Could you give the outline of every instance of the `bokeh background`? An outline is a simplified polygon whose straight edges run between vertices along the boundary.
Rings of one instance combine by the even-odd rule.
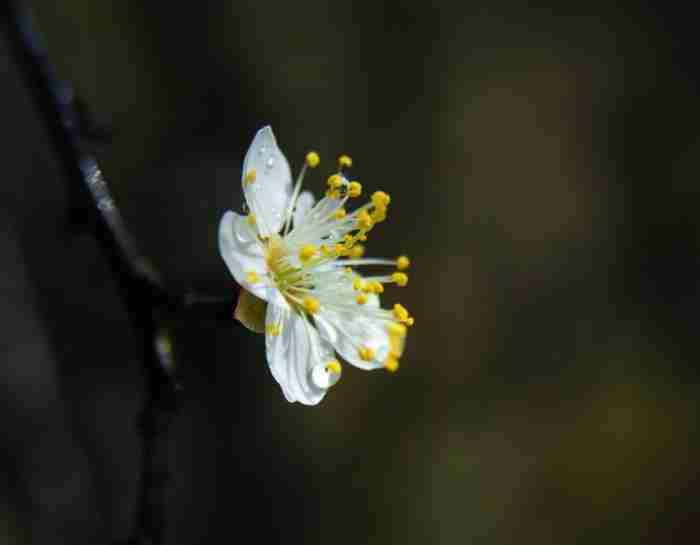
[[[225,209],[241,209],[240,163],[254,130],[269,122],[295,169],[308,148],[317,149],[324,160],[308,180],[319,193],[338,153],[347,152],[355,159],[354,174],[369,191],[381,188],[393,195],[389,219],[372,232],[368,249],[372,255],[410,254],[414,262],[409,285],[386,296],[407,306],[417,318],[399,374],[349,369],[319,407],[288,405],[266,367],[262,340],[239,327],[192,326],[180,370],[184,378],[183,406],[172,429],[168,543],[193,544],[243,541],[297,544],[547,544],[696,543],[698,509],[698,354],[700,207],[697,158],[700,147],[696,26],[690,12],[631,3],[539,8],[502,0],[480,5],[458,2],[176,2],[36,0],[33,10],[60,75],[72,82],[97,121],[113,129],[113,141],[96,149],[131,230],[174,287],[224,293],[235,288],[216,250],[216,223]],[[108,270],[90,236],[69,231],[64,184],[48,138],[4,42],[0,40],[1,243],[0,543],[105,543],[128,535],[137,498],[139,447],[135,421],[144,396],[137,348]]]

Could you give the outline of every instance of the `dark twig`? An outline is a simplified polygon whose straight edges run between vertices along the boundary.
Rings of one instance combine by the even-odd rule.
[[[58,78],[34,29],[28,9],[20,2],[6,1],[1,4],[3,25],[16,62],[43,118],[56,150],[68,188],[71,211],[94,235],[105,258],[109,263],[135,333],[141,346],[146,390],[146,400],[140,423],[140,432],[143,440],[141,492],[138,512],[129,543],[135,545],[162,543],[165,526],[165,489],[169,476],[167,458],[166,432],[177,410],[179,385],[176,380],[172,333],[167,325],[192,319],[231,322],[234,297],[214,297],[191,293],[179,294],[169,291],[154,267],[139,250],[124,223],[95,157],[88,150],[85,144],[95,138],[95,131],[87,124],[83,106],[76,99],[72,87]],[[105,135],[98,130],[97,137],[103,141]]]

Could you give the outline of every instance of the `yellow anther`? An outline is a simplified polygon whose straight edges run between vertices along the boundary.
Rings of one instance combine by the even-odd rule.
[[[408,282],[408,278],[407,274],[400,272],[394,272],[391,276],[391,280],[399,286],[402,287],[406,286]]]
[[[321,244],[320,248],[321,254],[325,257],[332,257],[333,253],[331,249],[326,245],[325,244]]]
[[[315,256],[318,250],[313,244],[307,244],[302,247],[299,253],[300,259],[305,262],[309,260]]]
[[[348,155],[342,154],[338,159],[338,164],[340,168],[350,168],[352,165],[352,160]]]
[[[315,314],[319,310],[320,306],[320,302],[314,297],[310,296],[306,296],[303,301],[303,304],[307,312],[311,314]]]
[[[266,333],[271,336],[277,336],[279,335],[281,330],[279,324],[268,324],[266,327]]]
[[[365,247],[361,244],[357,244],[350,249],[349,254],[352,258],[360,258],[364,255],[365,251]]]
[[[360,183],[356,181],[353,181],[348,184],[348,196],[352,198],[358,197],[361,195],[362,191],[362,187]]]
[[[374,222],[369,214],[366,210],[362,210],[357,217],[357,224],[359,229],[368,230],[372,228]]]
[[[346,247],[342,244],[340,243],[336,243],[334,247],[334,251],[337,255],[342,256],[346,255],[348,251]]]
[[[364,234],[362,233],[357,236],[357,237],[359,241],[365,242],[367,240],[367,236]]]
[[[334,199],[339,199],[340,197],[340,193],[338,190],[328,189],[325,194],[327,198]]]
[[[327,184],[330,189],[339,189],[343,184],[343,177],[337,174],[334,174],[329,177],[327,181]]]
[[[406,323],[410,316],[408,310],[400,304],[398,303],[393,306],[393,313],[397,320],[403,323]]]
[[[336,360],[330,360],[325,366],[326,371],[330,373],[337,374],[341,373],[341,364]]]
[[[357,290],[358,291],[363,289],[365,284],[365,282],[360,278],[356,278],[353,282],[353,289]]]
[[[375,281],[371,281],[370,284],[371,291],[376,294],[380,294],[384,292],[384,288],[381,282]]]
[[[394,322],[390,322],[387,326],[387,331],[391,337],[397,337],[401,338],[406,336],[406,328],[403,324]]]
[[[407,326],[413,326],[415,321],[413,317],[409,317],[405,322]]]
[[[340,207],[341,208],[336,209],[334,213],[334,217],[339,220],[344,218],[346,215],[346,211],[344,208]]]
[[[251,213],[247,215],[247,223],[252,226],[254,226],[256,223],[256,218],[255,214]]]
[[[246,275],[246,279],[248,283],[253,284],[257,283],[260,279],[258,273],[254,271],[248,271]]]
[[[254,169],[250,169],[245,175],[244,179],[244,183],[245,185],[249,185],[253,183],[256,179],[256,170]]]
[[[377,191],[372,194],[371,198],[372,202],[375,207],[379,207],[386,208],[389,204],[391,200],[390,196],[386,193],[382,191]]]
[[[410,266],[410,261],[408,257],[404,255],[401,256],[396,259],[396,265],[399,270],[405,270],[409,268]]]
[[[317,152],[313,151],[309,151],[311,152],[308,152],[305,158],[306,163],[310,168],[314,168],[317,167],[320,162],[320,158]]]
[[[379,207],[374,209],[371,215],[372,220],[376,223],[383,222],[386,218],[386,207]]]
[[[393,335],[390,334],[389,341],[390,339],[390,355],[396,358],[400,358],[402,354],[404,345],[404,338],[399,336]]]
[[[399,367],[399,360],[395,356],[389,355],[384,362],[383,365],[386,370],[393,373],[397,371]]]
[[[374,350],[371,348],[362,346],[358,348],[358,354],[361,360],[366,361],[368,362],[373,360],[375,355]]]
[[[359,305],[363,305],[367,302],[368,298],[368,297],[365,293],[361,293],[357,295],[356,301]]]

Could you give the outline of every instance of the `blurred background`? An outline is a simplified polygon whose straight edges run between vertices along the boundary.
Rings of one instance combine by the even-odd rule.
[[[384,189],[393,196],[388,220],[371,233],[368,254],[412,256],[410,285],[387,293],[387,302],[401,301],[416,317],[399,374],[349,369],[319,407],[288,405],[266,367],[263,340],[237,326],[194,325],[182,349],[183,405],[171,433],[171,462],[176,474],[168,490],[168,544],[235,543],[251,532],[260,543],[317,544],[545,544],[696,543],[699,475],[697,317],[700,231],[698,67],[694,18],[678,9],[606,3],[575,15],[501,0],[484,5],[357,0],[353,2],[142,2],[135,0],[36,0],[34,12],[60,76],[72,82],[95,119],[113,129],[113,142],[96,150],[129,227],[173,287],[224,293],[235,288],[215,245],[218,220],[225,209],[241,210],[240,163],[254,131],[269,122],[296,172],[307,149],[319,150],[323,163],[306,180],[319,194],[338,154],[347,151],[366,190]],[[47,134],[2,40],[0,44],[0,136],[2,140],[0,311],[3,366],[0,372],[0,543],[105,543],[128,536],[138,494],[139,448],[135,419],[144,398],[139,353],[108,269],[89,234],[72,234],[67,227],[65,186]]]

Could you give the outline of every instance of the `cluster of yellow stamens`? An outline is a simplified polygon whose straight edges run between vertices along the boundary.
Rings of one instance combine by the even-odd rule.
[[[414,319],[409,313],[407,309],[400,304],[396,303],[393,308],[393,314],[397,321],[403,324],[410,326],[414,325]]]
[[[399,367],[399,361],[402,354],[406,333],[406,327],[401,323],[390,323],[387,327],[387,331],[389,335],[390,345],[390,352],[389,354],[383,363],[385,369],[391,372],[397,371]]]
[[[377,265],[395,265],[396,270],[388,275],[371,277],[364,279],[355,273],[351,267],[346,268],[347,275],[351,275],[355,301],[358,306],[366,306],[372,296],[382,294],[386,283],[392,283],[400,287],[407,286],[409,276],[404,272],[411,264],[407,256],[400,256],[394,261],[379,259],[363,259],[365,249],[361,242],[367,241],[367,235],[376,224],[385,220],[391,197],[383,191],[375,191],[368,202],[353,212],[347,212],[340,202],[322,221],[338,222],[335,228],[347,233],[336,237],[320,236],[320,243],[299,244],[296,248],[298,263],[290,262],[285,238],[271,237],[267,241],[267,261],[272,279],[290,303],[300,310],[310,315],[318,314],[322,305],[327,304],[322,291],[316,293],[312,271],[339,258],[348,258],[348,266]],[[392,311],[385,311],[386,328],[389,338],[390,350],[382,365],[391,372],[398,370],[405,339],[407,326],[413,325],[414,319],[402,305],[395,304]],[[362,185],[357,181],[348,181],[343,170],[352,166],[352,159],[345,154],[338,158],[339,171],[328,178],[326,197],[330,199],[341,199],[356,198],[362,195]],[[305,163],[294,196],[298,195],[305,168],[316,168],[320,162],[319,154],[311,150],[305,157]],[[357,355],[362,361],[370,363],[377,357],[375,349],[361,344],[357,349]],[[331,359],[324,367],[328,373],[341,373],[340,362]],[[244,176],[244,183],[249,184],[255,182],[255,170],[251,170]],[[261,280],[256,272],[249,272],[246,277],[251,284]],[[268,334],[279,335],[279,327],[272,325],[267,327]],[[251,213],[247,218],[250,225],[255,225],[255,218]],[[373,306],[368,304],[368,312],[376,312]],[[283,237],[288,233],[285,228]],[[320,299],[310,294],[319,295]]]

